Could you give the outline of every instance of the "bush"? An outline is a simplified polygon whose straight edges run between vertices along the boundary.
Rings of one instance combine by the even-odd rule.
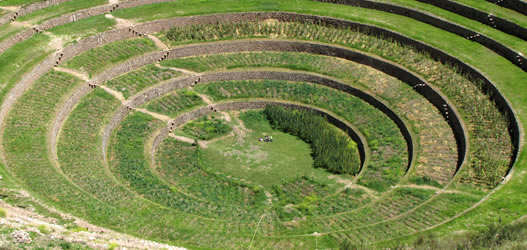
[[[0,218],[5,218],[7,215],[6,211],[2,208],[0,208]]]
[[[209,140],[220,136],[228,133],[233,129],[226,124],[225,124],[223,120],[212,117],[211,118],[207,117],[203,117],[197,120],[187,123],[183,128],[184,132],[192,136],[201,140]]]
[[[273,128],[297,136],[311,145],[314,162],[315,167],[324,168],[334,173],[347,174],[357,174],[360,168],[360,164],[357,155],[357,148],[355,142],[345,135],[329,125],[326,119],[310,111],[290,110],[274,105],[267,105],[264,111]]]

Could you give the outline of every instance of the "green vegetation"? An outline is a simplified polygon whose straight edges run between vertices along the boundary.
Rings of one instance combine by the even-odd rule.
[[[122,93],[125,98],[129,98],[131,96],[138,93],[142,90],[157,83],[177,77],[182,74],[177,71],[173,70],[164,68],[160,68],[154,65],[148,65],[141,68],[127,73],[111,80],[106,82],[105,85],[113,89]]]
[[[10,48],[0,55],[0,99],[3,99],[8,92],[17,82],[21,80],[23,75],[28,72],[39,63],[45,59],[45,58],[50,52],[47,45],[49,41],[49,37],[42,34],[38,34],[23,42],[19,43]]]
[[[82,0],[72,0],[59,4],[50,6],[50,7],[38,10],[17,19],[17,21],[28,21],[35,24],[40,23],[46,20],[79,10],[84,9],[91,7],[108,3],[108,0],[92,0],[88,1]]]
[[[507,223],[526,214],[525,155],[523,151],[509,181],[491,194],[486,188],[494,188],[508,170],[512,148],[507,128],[508,117],[502,117],[480,83],[471,81],[457,71],[413,50],[390,41],[349,30],[297,23],[280,24],[268,19],[264,24],[215,25],[192,26],[172,31],[177,41],[171,45],[219,40],[242,39],[254,37],[316,41],[346,46],[381,56],[412,70],[443,92],[460,112],[470,136],[470,152],[456,182],[439,191],[453,176],[445,172],[446,179],[418,171],[420,167],[433,172],[443,171],[443,165],[425,152],[434,152],[446,159],[454,158],[443,133],[445,126],[439,119],[424,117],[435,110],[424,106],[409,87],[393,79],[382,77],[338,59],[304,54],[256,53],[189,58],[162,63],[166,65],[204,71],[256,67],[274,67],[315,72],[338,78],[373,93],[407,118],[418,134],[419,160],[406,178],[404,174],[405,161],[404,142],[394,125],[384,116],[342,93],[306,84],[261,81],[213,83],[196,87],[196,92],[210,94],[215,101],[258,98],[289,100],[322,107],[353,123],[364,135],[372,150],[371,162],[360,177],[317,175],[315,168],[277,168],[278,176],[288,176],[262,188],[254,183],[268,177],[244,175],[240,170],[240,161],[222,169],[207,163],[208,150],[235,142],[234,136],[208,144],[209,148],[200,148],[167,138],[160,146],[154,158],[150,158],[152,138],[158,129],[166,125],[146,115],[131,113],[112,136],[106,163],[101,152],[102,132],[120,103],[100,89],[93,90],[75,109],[61,129],[58,146],[58,163],[50,152],[48,135],[56,110],[79,84],[77,79],[54,71],[39,80],[16,103],[6,117],[2,143],[9,174],[0,169],[2,177],[0,195],[4,201],[48,215],[53,214],[30,200],[6,189],[18,182],[36,198],[96,224],[139,236],[192,248],[269,248],[336,248],[338,243],[353,247],[397,247],[396,241],[417,241],[416,247],[442,247],[439,242],[418,236],[424,229],[432,228],[433,238],[454,232],[463,239],[449,241],[448,248],[524,248],[525,230],[506,226],[489,227],[477,235],[461,236],[460,231],[487,228],[490,222],[499,220]],[[387,28],[434,46],[474,66],[488,76],[508,98],[522,121],[525,117],[526,93],[519,90],[525,85],[525,74],[509,62],[476,43],[402,16],[360,8],[304,0],[286,1],[257,0],[253,1],[200,1],[182,0],[118,10],[115,16],[126,16],[140,20],[184,15],[242,11],[281,10],[332,16]],[[28,72],[52,51],[47,49],[49,38],[44,32],[0,54],[0,100]],[[391,1],[427,11],[490,36],[519,51],[527,49],[525,43],[481,24],[415,1]],[[78,62],[75,69],[87,65],[89,74],[98,74],[105,68],[154,49],[141,48],[142,52],[130,52],[137,45],[119,46],[93,54]],[[174,73],[159,78],[161,69],[144,67],[145,72],[111,86],[129,98],[152,85],[179,75]],[[195,94],[183,97],[177,92],[147,104],[148,110],[175,115],[202,104]],[[108,29],[114,23],[100,16],[52,30],[69,40]],[[79,1],[73,1],[63,9],[38,12],[30,21],[36,22],[80,8]],[[481,8],[495,6],[497,13],[513,20],[519,16],[508,16],[504,9],[483,1],[458,0]],[[21,30],[11,25],[0,26],[0,41]],[[47,247],[77,248],[73,244],[52,241]],[[5,0],[1,4],[27,4],[35,1]],[[271,144],[264,144],[272,147],[285,158],[285,150]],[[247,150],[240,154],[244,157],[260,152]],[[297,157],[309,151],[304,148],[295,152]],[[219,153],[215,163],[220,164],[225,155]],[[157,70],[153,77],[144,73],[149,70]],[[245,125],[250,129],[250,122],[241,115]],[[33,244],[23,247],[36,248],[44,246]],[[477,204],[487,193],[489,199]],[[296,139],[296,145],[309,146]]]
[[[437,249],[522,249],[526,247],[525,240],[527,236],[527,225],[524,221],[511,224],[503,224],[495,223],[486,225],[484,229],[477,232],[463,234],[440,238],[432,233],[421,235],[411,246],[418,249],[422,248]]]
[[[72,40],[86,37],[109,30],[116,24],[116,20],[107,18],[103,15],[100,15],[87,18],[74,22],[59,26],[54,27],[48,30],[50,32],[56,35],[62,36],[66,36]]]
[[[122,62],[135,56],[141,55],[156,49],[154,42],[146,38],[134,38],[132,39],[114,42],[103,46],[92,49],[81,54],[68,61],[64,66],[70,68],[82,70],[86,72],[91,76],[101,72],[111,66],[120,62]]]
[[[217,70],[231,70],[235,69],[261,67],[267,68],[271,67],[314,72],[336,78],[342,82],[374,94],[380,99],[385,100],[399,117],[406,118],[411,130],[420,141],[417,151],[419,155],[417,159],[418,164],[414,171],[409,174],[423,176],[442,183],[447,183],[452,177],[455,171],[457,154],[454,137],[448,124],[434,106],[405,83],[371,68],[357,63],[332,57],[305,53],[285,52],[247,52],[245,53],[233,53],[188,57],[164,61],[164,65],[202,72]],[[428,171],[430,165],[430,159],[434,159],[433,165],[441,166],[440,171]],[[445,141],[445,145],[438,145],[433,141],[439,139]]]
[[[405,142],[396,125],[380,111],[359,99],[337,90],[306,83],[294,83],[282,81],[264,80],[262,81],[236,81],[216,82],[196,85],[195,90],[211,97],[216,101],[249,98],[272,98],[304,103],[322,108],[337,114],[356,126],[361,133],[365,136],[372,153],[369,165],[360,179],[362,184],[378,191],[386,190],[390,186],[396,183],[405,172],[407,155]]]
[[[289,182],[303,176],[309,176],[320,182],[328,182],[328,173],[322,169],[314,169],[309,145],[296,137],[273,129],[261,110],[249,110],[239,114],[239,124],[233,124],[237,129],[233,135],[207,144],[207,148],[201,148],[201,155],[202,165],[231,176],[247,180],[256,185],[261,185],[267,188]],[[273,137],[273,142],[262,142],[258,140],[267,135]]]
[[[210,140],[227,134],[232,131],[232,128],[226,124],[224,120],[220,118],[216,118],[213,114],[212,116],[205,116],[193,121],[186,123],[183,127],[183,131],[187,134],[194,138],[202,140]]]
[[[391,41],[372,36],[366,36],[357,31],[306,23],[263,23],[250,22],[232,24],[222,23],[207,25],[196,25],[176,27],[168,31],[166,35],[175,44],[213,40],[238,39],[257,37],[276,38],[292,38],[319,41],[339,44],[377,54],[401,64],[425,77],[447,95],[460,112],[465,122],[469,125],[470,143],[472,147],[469,153],[470,165],[463,173],[464,181],[492,187],[496,186],[509,168],[510,156],[513,150],[509,133],[507,120],[483,90],[481,84],[472,82],[466,77],[457,73],[455,69],[435,61],[428,56],[402,46]],[[477,102],[481,105],[472,105]]]
[[[45,0],[2,0],[4,1],[0,2],[0,6],[22,6],[27,5],[33,3],[44,1]]]
[[[171,117],[175,117],[179,114],[194,107],[200,106],[205,104],[201,97],[193,91],[188,89],[181,90],[175,91],[164,96],[154,100],[145,105],[148,110],[154,112],[166,115]]]
[[[357,144],[341,131],[337,131],[335,128],[328,125],[328,121],[313,112],[305,111],[295,111],[286,109],[280,106],[269,105],[263,110],[269,120],[273,128],[297,136],[311,145],[315,168],[323,168],[335,173],[356,175],[360,169],[360,162],[358,156]]]

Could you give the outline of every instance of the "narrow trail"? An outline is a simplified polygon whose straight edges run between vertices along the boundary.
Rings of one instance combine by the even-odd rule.
[[[55,67],[54,70],[65,73],[70,74],[82,80],[87,82],[90,81],[90,80],[89,76],[85,73],[72,69],[60,67]]]
[[[155,66],[156,66],[163,69],[168,69],[180,72],[186,74],[194,76],[199,76],[200,74],[200,73],[188,70],[181,68],[172,67],[164,66],[160,65],[162,64],[156,63]]]
[[[18,11],[20,8],[20,6],[0,6],[0,10],[1,9],[8,11],[15,12],[13,11]]]
[[[136,23],[132,21],[126,19],[118,18],[114,16],[111,14],[106,14],[105,17],[109,19],[112,19],[116,21],[116,28],[133,28]],[[156,36],[149,34],[145,34],[146,37],[153,41],[156,46],[157,47],[162,50],[167,50],[171,48],[168,46],[158,38]]]
[[[102,85],[98,85],[99,87],[116,98],[117,99],[122,103],[124,104],[126,101],[123,94],[120,92],[112,89],[106,86]]]
[[[170,133],[169,132],[169,136],[179,141],[185,142],[188,143],[192,144],[196,141],[193,139],[188,137],[180,136]]]
[[[149,115],[157,119],[168,122],[172,120],[173,119],[168,116],[153,112],[149,111],[145,109],[139,108],[134,108],[135,110]]]
[[[378,197],[378,195],[377,191],[375,191],[364,186],[360,185],[354,184],[352,180],[346,179],[344,179],[339,176],[335,175],[331,175],[327,177],[330,179],[334,179],[337,183],[344,184],[344,187],[343,187],[336,191],[336,194],[338,194],[348,188],[353,189],[355,188],[360,189],[366,192],[369,196],[374,197]]]
[[[122,92],[117,91],[110,88],[104,85],[96,85],[102,89],[106,92],[110,94],[120,101],[122,105],[127,105],[127,101]],[[171,121],[172,119],[171,117],[144,109],[142,108],[132,107],[133,110],[147,114],[157,119],[167,122]]]

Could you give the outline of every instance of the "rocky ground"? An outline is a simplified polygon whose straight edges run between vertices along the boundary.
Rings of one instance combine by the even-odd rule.
[[[160,243],[144,240],[95,226],[72,216],[60,212],[39,203],[23,191],[4,188],[0,188],[0,249],[184,249]],[[45,216],[41,215],[43,209],[48,211],[44,212]]]

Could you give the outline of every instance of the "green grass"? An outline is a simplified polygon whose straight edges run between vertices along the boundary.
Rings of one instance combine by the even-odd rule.
[[[505,8],[495,4],[486,1],[472,0],[454,0],[454,1],[471,7],[477,9],[481,10],[512,22],[524,27],[527,27],[527,17],[513,10]]]
[[[119,41],[107,44],[106,45],[89,50],[75,57],[67,62],[64,66],[69,68],[82,70],[86,72],[91,76],[101,72],[113,65],[117,64],[133,57],[137,56],[156,50],[156,46],[150,39],[144,38],[134,38],[127,40]]]
[[[41,23],[52,18],[56,17],[79,10],[89,8],[94,6],[101,5],[108,3],[108,0],[92,0],[88,1],[84,0],[71,0],[57,5],[53,5],[47,8],[41,9],[33,12],[29,14],[18,18],[17,21],[27,21],[36,24]]]
[[[254,36],[268,38],[298,39],[319,41],[339,44],[362,50],[388,58],[422,75],[441,89],[449,98],[459,110],[464,121],[470,124],[469,129],[471,150],[468,155],[470,166],[464,170],[462,181],[476,183],[477,185],[493,187],[497,185],[509,167],[508,163],[513,150],[511,140],[507,129],[508,125],[507,118],[501,113],[487,95],[482,92],[482,85],[478,82],[472,82],[462,75],[457,74],[455,70],[432,60],[427,55],[421,54],[392,42],[372,36],[366,36],[361,33],[344,29],[338,29],[311,24],[299,23],[261,24],[255,22],[247,23],[200,25],[174,28],[168,31],[166,36],[175,44],[213,40],[236,39],[250,38]],[[477,102],[481,105],[472,105]]]
[[[240,119],[248,130],[242,135],[237,135],[216,141],[208,145],[208,148],[202,149],[202,156],[203,164],[229,175],[248,180],[255,184],[261,185],[267,188],[289,181],[302,176],[316,176],[317,179],[327,179],[328,173],[321,169],[317,169],[313,168],[313,162],[309,145],[294,136],[272,129],[269,123],[261,111],[247,111],[240,114]],[[263,138],[266,135],[272,136],[274,141],[271,143],[260,142],[257,138]]]
[[[162,65],[181,68],[198,72],[229,70],[249,70],[256,67],[271,68],[281,68],[313,72],[336,78],[343,82],[376,95],[376,98],[383,100],[403,119],[410,125],[409,129],[413,132],[418,140],[417,147],[419,166],[413,174],[425,175],[433,179],[444,183],[452,177],[456,162],[457,153],[454,139],[450,127],[443,119],[434,106],[405,83],[371,68],[354,62],[326,56],[303,53],[285,52],[249,52],[245,53],[231,53],[180,58],[164,61]],[[442,155],[439,163],[442,167],[442,171],[427,172],[427,159],[437,158],[438,152]],[[447,142],[446,147],[437,147],[432,140],[439,138]],[[423,132],[433,136],[419,138]]]
[[[61,36],[65,36],[72,40],[86,37],[109,30],[116,24],[116,20],[107,18],[103,15],[99,15],[83,19],[63,25],[57,26],[50,29],[48,31],[56,35]]]
[[[168,80],[177,77],[182,74],[176,71],[170,69],[160,68],[154,65],[148,65],[142,68],[132,71],[113,79],[106,82],[105,85],[113,89],[122,93],[125,98],[129,98],[131,96],[138,93],[146,88],[151,86],[162,81]]]
[[[460,24],[469,29],[485,35],[501,43],[505,44],[519,52],[523,51],[527,51],[527,45],[523,39],[508,34],[474,20],[462,16],[440,8],[413,0],[380,0],[383,2],[387,2],[427,12],[454,23]],[[518,24],[525,26],[527,23],[527,18],[515,19],[520,22]],[[514,16],[518,17],[523,15],[518,14],[514,15],[506,14],[508,15],[501,17],[506,19],[510,16]],[[483,3],[487,1],[479,1]],[[496,7],[493,9],[501,9]],[[495,11],[491,11],[492,14]]]
[[[144,21],[180,16],[201,15],[205,14],[248,11],[288,11],[338,17],[356,21],[363,21],[406,33],[402,27],[412,27],[411,31],[417,31],[425,42],[429,25],[415,21],[409,18],[403,17],[385,12],[356,7],[323,3],[307,0],[292,0],[276,2],[271,0],[248,1],[241,3],[235,0],[220,1],[221,3],[213,1],[203,2],[199,2],[188,0],[175,2],[163,3],[152,5],[147,5],[134,8],[117,10],[115,15],[122,18],[133,19]],[[475,21],[462,17],[456,15],[433,6],[420,3],[400,0],[406,6],[419,6],[424,9],[432,9],[434,14],[443,13],[446,18],[458,21],[465,25],[482,32],[501,42],[503,42],[518,51],[525,51],[527,48],[523,40],[495,30],[490,27]],[[447,33],[451,36],[458,36],[451,33],[443,31],[433,33],[434,38],[442,34]],[[433,28],[434,32],[438,28]],[[464,39],[459,36],[458,39]]]
[[[41,2],[45,0],[2,0],[4,1],[0,2],[0,6],[17,6],[21,5],[22,6],[27,5],[32,3]]]
[[[238,81],[216,82],[196,85],[195,90],[211,97],[216,101],[231,99],[252,98],[274,98],[306,103],[320,107],[333,112],[354,124],[365,137],[372,152],[370,164],[361,180],[364,185],[380,190],[384,190],[398,181],[405,171],[406,145],[397,127],[380,111],[356,98],[352,97],[347,94],[325,87],[319,87],[313,84],[301,83],[288,84],[287,82],[266,80],[264,81]],[[354,114],[363,114],[359,116]]]
[[[200,106],[205,104],[201,97],[191,90],[185,89],[183,90],[179,90],[168,94],[164,96],[154,100],[144,105],[148,110],[154,112],[166,115],[171,117],[175,117],[185,111],[190,109],[194,107]]]
[[[338,6],[327,6],[323,4],[299,1],[295,7],[293,2],[252,1],[242,4],[237,1],[226,1],[224,5],[217,5],[206,8],[200,8],[203,3],[184,1],[175,4],[188,4],[172,8],[159,9],[160,6],[164,8],[168,4],[153,5],[134,9],[151,10],[140,14],[151,19],[165,15],[178,15],[187,14],[191,11],[201,12],[214,11],[246,10],[246,4],[255,9],[271,10],[289,6],[291,10],[303,10],[307,12],[339,16],[374,24],[390,28],[438,47],[470,63],[483,71],[493,80],[497,82],[499,87],[506,95],[516,108],[522,120],[525,121],[525,114],[524,109],[527,99],[524,92],[519,91],[525,84],[525,74],[516,68],[510,63],[485,49],[480,45],[465,40],[461,38],[421,23],[386,13],[382,13],[364,9]],[[491,197],[490,201],[484,203],[475,210],[451,223],[437,229],[438,233],[450,232],[463,229],[472,229],[496,219],[498,215],[502,215],[504,221],[510,221],[526,213],[525,207],[520,204],[525,204],[525,185],[521,184],[525,176],[525,153],[522,153],[514,178],[505,186]],[[56,189],[49,189],[44,182],[41,186],[51,193],[59,193],[68,190]],[[139,229],[123,221],[122,228],[132,231]],[[311,200],[307,198],[305,205],[309,206]],[[109,223],[111,220],[106,221],[99,219],[101,223]],[[173,235],[165,239],[174,239]],[[423,68],[430,66],[423,63]],[[36,185],[32,188],[41,188]],[[129,229],[124,225],[130,225]],[[37,118],[36,122],[41,122]],[[149,15],[153,13],[158,15]]]
[[[328,123],[327,119],[311,111],[289,109],[275,105],[267,105],[264,110],[265,115],[271,124],[272,128],[297,136],[311,145],[313,159],[315,168],[322,168],[334,173],[355,175],[359,173],[360,168],[359,155],[357,145],[345,132]]]
[[[0,55],[0,99],[2,99],[15,84],[21,79],[24,74],[28,72],[36,65],[45,59],[45,57],[51,52],[46,48],[49,41],[49,37],[41,34],[39,34],[23,42],[17,44],[10,48]]]
[[[223,136],[231,132],[232,128],[221,118],[216,117],[213,115],[209,116],[205,116],[189,122],[184,125],[182,129],[184,133],[188,134],[192,138],[203,140],[209,140]]]

